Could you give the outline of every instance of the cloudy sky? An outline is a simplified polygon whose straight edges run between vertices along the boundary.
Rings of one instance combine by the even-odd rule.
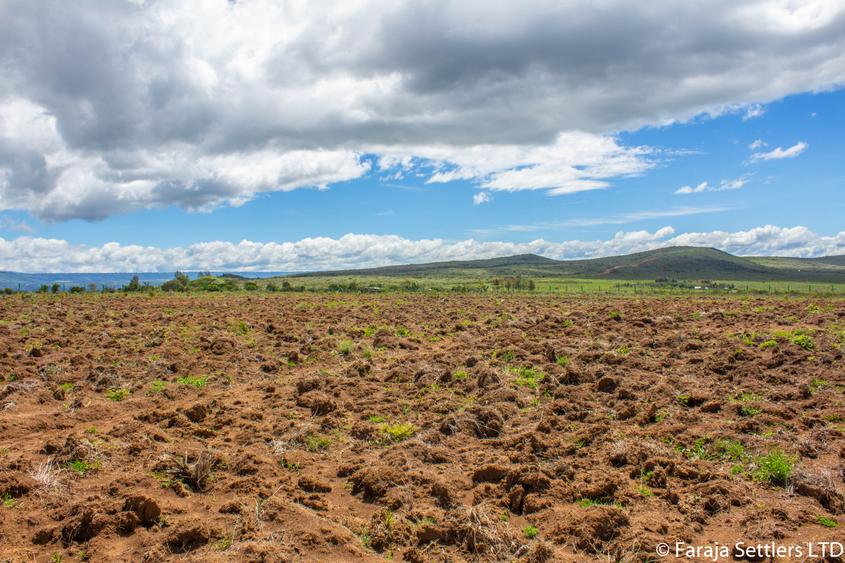
[[[679,244],[712,245],[737,254],[821,255],[845,253],[845,5],[839,0],[691,0],[453,1],[103,0],[0,0],[0,269],[28,271],[163,271],[175,268],[292,271],[537,252],[555,258],[592,257]]]

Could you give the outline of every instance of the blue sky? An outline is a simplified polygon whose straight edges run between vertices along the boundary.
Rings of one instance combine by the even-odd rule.
[[[378,24],[323,6],[291,18],[268,3],[209,3],[201,17],[212,31],[225,22],[248,35],[197,37],[188,25],[191,11],[171,2],[109,4],[110,13],[86,18],[49,2],[40,10],[19,3],[13,22],[38,21],[55,40],[48,48],[23,35],[0,44],[0,60],[14,70],[0,80],[0,269],[84,271],[187,268],[294,270],[487,256],[532,251],[561,258],[588,257],[679,244],[713,245],[738,254],[812,255],[845,253],[843,211],[845,103],[844,12],[835,2],[807,1],[785,11],[781,2],[749,2],[752,18],[723,2],[724,15],[705,8],[678,15],[677,32],[628,3],[632,29],[614,30],[619,22],[584,7],[578,29],[555,3],[531,2],[517,15],[498,2],[489,15],[473,2],[427,15],[422,30],[412,26],[424,8],[404,4],[397,12],[374,14]],[[374,39],[343,47],[320,41],[323,24],[339,36],[369,31]],[[431,18],[465,19],[469,27],[454,38]],[[73,65],[87,48],[106,54],[93,70]],[[591,48],[559,38],[566,31],[605,39]],[[723,42],[699,32],[709,24],[726,34]],[[284,39],[286,25],[314,31]],[[760,38],[755,25],[769,21],[771,34]],[[510,42],[491,44],[490,29]],[[660,42],[675,32],[674,51]],[[324,58],[303,57],[305,46]],[[480,18],[484,24],[477,33],[469,22]],[[144,34],[144,19],[157,32]],[[501,48],[498,58],[481,54]],[[676,9],[668,2],[656,12]]]

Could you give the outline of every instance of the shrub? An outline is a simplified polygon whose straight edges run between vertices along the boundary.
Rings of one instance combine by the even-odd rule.
[[[345,356],[350,354],[354,348],[354,343],[349,340],[342,340],[338,345],[338,353]]]

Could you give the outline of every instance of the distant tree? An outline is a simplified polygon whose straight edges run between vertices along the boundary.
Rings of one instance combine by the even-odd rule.
[[[178,270],[174,275],[174,279],[166,282],[160,287],[164,291],[187,291],[190,283],[190,278],[185,274]]]
[[[93,293],[97,291],[97,287],[96,283],[89,283],[87,287],[88,291]]]
[[[246,291],[255,291],[259,289],[257,283],[250,281],[246,282],[245,282],[243,286]]]
[[[49,286],[45,284],[43,284],[38,288],[37,293],[47,293],[49,290]]]
[[[61,288],[61,285],[58,283],[52,283],[50,291],[55,294],[59,292]]]
[[[279,291],[279,287],[274,283],[272,282],[268,282],[265,287],[266,291],[272,292],[276,292]]]
[[[70,293],[83,293],[85,292],[85,288],[81,286],[72,286],[69,290]]]
[[[131,279],[128,285],[124,286],[124,291],[130,292],[134,292],[141,291],[142,289],[141,283],[138,275],[134,275]]]

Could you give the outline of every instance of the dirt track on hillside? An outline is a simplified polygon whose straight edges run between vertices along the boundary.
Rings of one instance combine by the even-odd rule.
[[[508,296],[238,294],[206,296],[16,296],[0,299],[0,467],[0,561],[48,561],[56,553],[66,561],[90,561],[475,560],[573,561],[653,558],[656,543],[800,542],[841,538],[842,530],[828,527],[845,512],[845,400],[845,305],[842,301],[753,299],[623,299]],[[766,472],[770,452],[779,452],[795,466],[785,480]]]

